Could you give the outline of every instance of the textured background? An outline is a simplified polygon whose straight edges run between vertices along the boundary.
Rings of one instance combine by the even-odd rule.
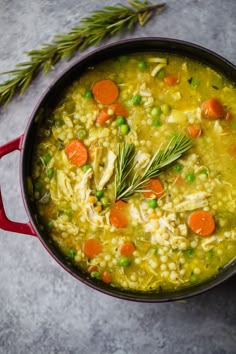
[[[126,302],[103,295],[90,289],[67,274],[52,260],[36,238],[0,231],[0,353],[33,353],[126,354],[170,354],[174,353],[185,354],[231,354],[236,353],[236,277],[231,279],[213,291],[181,303],[157,304],[142,304]],[[116,3],[116,1],[74,0],[0,0],[0,71],[12,69],[14,64],[25,59],[23,52],[38,46],[40,43],[50,41],[54,33],[62,33],[68,30],[93,9]],[[188,40],[212,49],[236,64],[236,0],[166,0],[169,6],[167,11],[154,19],[143,29],[139,28],[128,37],[154,35]],[[48,85],[68,64],[64,62],[59,64],[47,77],[40,76],[22,98],[17,98],[5,109],[0,111],[0,145],[22,134],[30,114],[41,93]],[[18,173],[18,153],[14,153],[2,159],[0,167],[0,181],[7,213],[11,219],[22,221],[27,220],[20,197]]]

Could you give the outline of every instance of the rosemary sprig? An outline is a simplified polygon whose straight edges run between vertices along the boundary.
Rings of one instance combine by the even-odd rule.
[[[146,167],[141,175],[135,167],[135,159],[136,153],[133,144],[124,144],[119,150],[116,165],[115,188],[115,192],[116,200],[127,200],[135,193],[144,192],[149,180],[156,177],[166,168],[172,163],[178,159],[192,147],[192,140],[182,133],[177,136],[172,137],[167,145],[164,149],[159,148]],[[126,156],[127,160],[123,160]]]
[[[166,4],[153,4],[148,1],[132,0],[128,0],[129,6],[118,4],[114,6],[107,6],[100,10],[94,11],[91,16],[83,18],[78,26],[72,28],[69,33],[56,35],[51,43],[43,44],[40,49],[32,50],[26,53],[30,60],[16,65],[15,69],[0,74],[0,75],[7,74],[11,77],[0,84],[0,106],[9,103],[16,93],[22,95],[39,72],[43,70],[46,75],[60,59],[67,57],[69,60],[74,56],[76,52],[90,46],[99,44],[105,37],[109,37],[118,33],[125,29],[130,30],[137,24],[144,26],[152,16],[156,10],[163,10]]]

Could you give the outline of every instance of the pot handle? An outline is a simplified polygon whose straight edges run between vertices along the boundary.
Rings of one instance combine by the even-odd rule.
[[[36,236],[37,235],[31,223],[30,222],[26,223],[15,222],[8,219],[5,213],[2,197],[1,190],[1,186],[0,189],[0,229],[2,229],[8,231],[15,232],[23,234],[27,234],[32,236]],[[1,146],[0,147],[0,159],[5,155],[16,150],[21,150],[22,143],[23,139],[23,135]]]

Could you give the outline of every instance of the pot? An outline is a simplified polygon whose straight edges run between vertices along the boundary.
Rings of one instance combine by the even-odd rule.
[[[232,81],[236,83],[236,67],[225,59],[213,52],[196,45],[182,41],[162,38],[138,38],[122,41],[102,47],[77,60],[67,69],[52,83],[48,87],[37,104],[30,118],[25,131],[21,136],[0,147],[0,158],[5,155],[15,150],[20,150],[20,181],[23,201],[29,218],[29,223],[24,223],[14,222],[8,219],[5,213],[1,194],[0,190],[0,228],[4,230],[25,234],[37,237],[49,253],[63,268],[77,279],[88,285],[94,289],[118,298],[142,302],[161,302],[178,300],[199,294],[214,287],[236,273],[236,261],[227,266],[218,274],[204,282],[190,287],[173,291],[151,292],[140,292],[129,290],[124,290],[112,287],[96,279],[92,279],[82,270],[76,267],[68,260],[64,257],[51,240],[40,228],[37,221],[37,215],[27,192],[27,178],[30,174],[33,145],[39,125],[43,117],[56,106],[61,93],[68,86],[85,70],[89,67],[105,59],[112,57],[135,52],[165,52],[177,54],[192,58],[209,66],[220,72]]]

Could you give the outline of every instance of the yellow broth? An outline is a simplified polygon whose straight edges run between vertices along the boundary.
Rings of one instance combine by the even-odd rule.
[[[88,271],[91,277],[100,278],[117,287],[145,291],[156,289],[175,289],[195,284],[213,276],[236,257],[236,220],[235,216],[236,196],[236,88],[221,75],[210,68],[192,60],[179,56],[149,53],[149,54],[124,56],[107,61],[87,70],[81,77],[68,88],[54,112],[46,118],[39,130],[32,169],[32,187],[30,191],[37,208],[42,229],[47,232],[69,260]],[[193,146],[189,151],[163,171],[158,177],[164,189],[162,196],[153,202],[142,193],[136,193],[128,199],[125,214],[129,224],[122,229],[111,225],[109,217],[115,201],[115,162],[111,167],[110,176],[99,194],[97,186],[106,172],[110,156],[117,158],[119,143],[133,143],[136,150],[145,157],[145,161],[139,167],[141,171],[159,147],[167,144],[171,137],[182,132],[189,134],[189,124],[202,131],[200,136],[193,137]],[[121,103],[127,108],[128,114],[124,123],[130,128],[123,131],[111,111],[111,117],[104,126],[97,123],[96,118],[101,110],[109,107],[98,102],[91,96],[91,89],[95,83],[103,79],[111,79],[119,86],[119,98],[115,101]],[[202,236],[192,231],[188,222],[190,214],[199,210],[208,212],[213,216],[216,227],[210,235]],[[70,162],[65,152],[66,146],[74,139],[81,139],[90,154],[85,166],[79,167]],[[212,120],[203,117],[201,110],[202,102],[215,97],[224,105],[224,109],[230,116]],[[96,239],[100,245],[99,253],[87,257],[84,246],[87,239]],[[132,242],[135,251],[127,257],[121,255],[122,244]],[[170,87],[164,79],[169,75],[176,75],[179,81]],[[100,164],[96,164],[96,152],[99,147],[101,154]],[[134,95],[139,95],[142,102],[135,102]],[[103,276],[105,271],[109,274],[108,278]]]

